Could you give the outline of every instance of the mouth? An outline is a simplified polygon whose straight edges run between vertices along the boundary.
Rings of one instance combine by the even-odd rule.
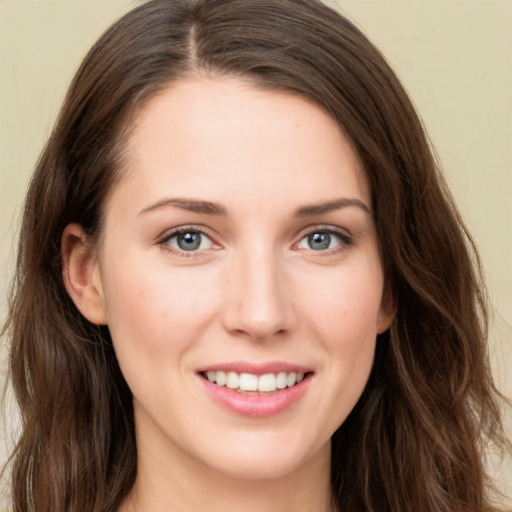
[[[205,371],[198,373],[205,379],[216,386],[229,389],[243,394],[254,395],[265,395],[275,393],[282,390],[295,387],[312,374],[312,372],[289,372],[283,371],[276,373],[266,373],[260,375],[246,372],[240,373],[233,371]]]
[[[314,372],[312,368],[282,361],[258,363],[246,361],[222,363],[196,369],[196,373],[204,389],[213,401],[224,409],[237,415],[252,418],[266,418],[278,415],[294,407],[307,393],[312,384]]]

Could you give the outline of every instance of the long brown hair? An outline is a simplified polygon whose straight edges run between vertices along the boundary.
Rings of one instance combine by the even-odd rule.
[[[390,330],[378,337],[374,368],[360,402],[333,436],[332,490],[338,508],[345,511],[477,512],[494,510],[482,458],[488,440],[505,444],[500,417],[500,396],[492,382],[487,355],[487,312],[477,253],[440,174],[422,126],[405,91],[379,52],[357,28],[335,11],[314,0],[153,0],[133,10],[109,29],[89,52],[71,85],[58,120],[38,164],[26,200],[9,315],[5,329],[11,337],[10,373],[22,416],[23,430],[12,457],[13,509],[17,512],[108,512],[116,509],[135,483],[137,459],[131,394],[118,366],[107,327],[94,326],[82,317],[63,288],[60,248],[61,235],[68,222],[80,223],[93,240],[102,230],[102,208],[122,166],[124,143],[135,111],[175,79],[202,74],[241,77],[262,88],[285,90],[312,99],[336,119],[352,142],[365,168],[371,190],[386,277],[398,296],[398,314]]]

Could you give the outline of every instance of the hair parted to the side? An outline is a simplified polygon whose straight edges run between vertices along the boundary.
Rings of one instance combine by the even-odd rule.
[[[488,439],[502,446],[506,444],[500,420],[500,396],[492,382],[486,350],[487,323],[486,304],[476,252],[439,173],[422,126],[405,91],[377,49],[349,21],[320,2],[312,0],[154,0],[134,9],[109,29],[89,52],[71,85],[58,120],[38,164],[26,200],[8,320],[5,329],[11,336],[10,374],[22,414],[23,430],[13,456],[13,510],[17,512],[113,512],[135,483],[137,458],[131,394],[120,372],[107,328],[93,325],[81,316],[64,289],[60,253],[61,234],[68,223],[80,223],[93,240],[101,233],[103,204],[122,170],[124,142],[134,115],[145,101],[179,78],[204,75],[240,77],[262,88],[286,90],[307,97],[328,111],[340,124],[358,152],[369,180],[386,275],[399,300],[398,312],[391,330],[379,336],[374,367],[366,390],[354,410],[333,437],[332,482],[334,499],[340,510],[354,512],[477,512],[494,510],[482,457]]]

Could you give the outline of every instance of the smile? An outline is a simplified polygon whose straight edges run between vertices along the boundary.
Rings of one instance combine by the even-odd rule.
[[[243,393],[269,393],[292,387],[300,383],[304,378],[304,373],[291,372],[267,373],[262,375],[258,375],[249,373],[239,373],[232,371],[209,371],[202,373],[210,382],[216,384],[217,386],[224,387]]]
[[[224,409],[236,414],[252,418],[267,418],[281,413],[291,408],[306,394],[313,380],[314,372],[312,368],[278,361],[259,364],[242,361],[218,364],[198,369],[196,373],[203,388],[213,401]]]

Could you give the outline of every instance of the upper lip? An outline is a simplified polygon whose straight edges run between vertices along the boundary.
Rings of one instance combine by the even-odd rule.
[[[289,373],[293,372],[298,373],[311,373],[312,369],[303,365],[281,361],[272,361],[260,363],[256,363],[247,361],[233,361],[214,364],[198,368],[197,373],[204,373],[210,371],[218,371],[242,373],[248,373],[256,375],[262,375],[270,373],[274,373],[285,372]]]

